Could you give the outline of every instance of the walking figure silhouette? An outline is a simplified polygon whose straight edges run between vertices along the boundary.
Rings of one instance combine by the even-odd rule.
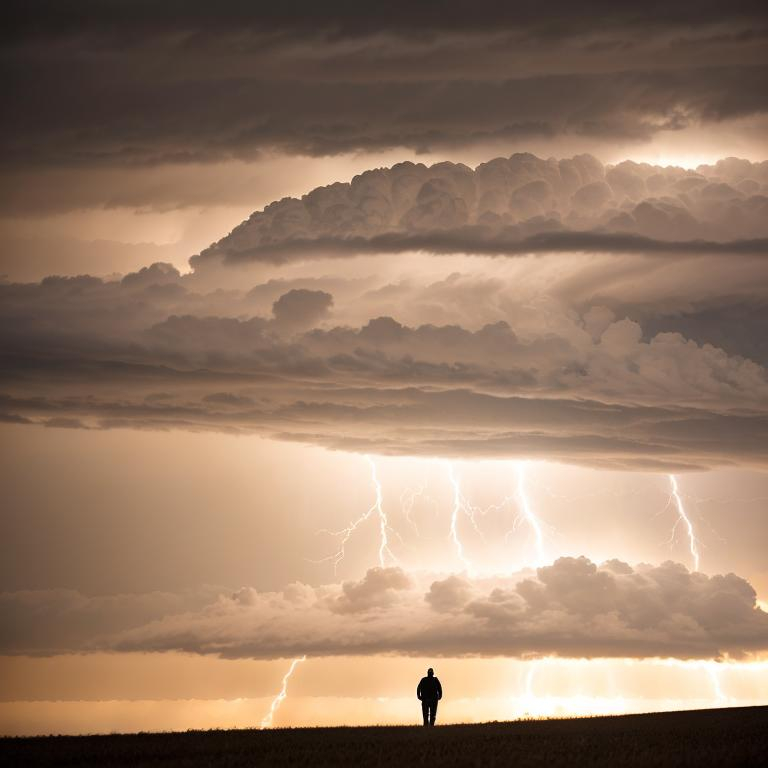
[[[438,678],[434,676],[434,670],[430,667],[427,672],[427,676],[422,678],[417,687],[417,698],[421,701],[424,726],[434,726],[435,724],[438,702],[442,697],[443,693],[441,684]]]

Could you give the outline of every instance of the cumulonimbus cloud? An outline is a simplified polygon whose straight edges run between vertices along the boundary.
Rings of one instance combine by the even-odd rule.
[[[397,567],[370,569],[361,580],[315,587],[295,583],[276,593],[245,588],[220,596],[203,607],[168,606],[167,615],[157,616],[158,598],[147,599],[144,614],[136,597],[113,598],[115,606],[123,599],[131,610],[93,624],[103,598],[35,593],[7,593],[0,602],[0,609],[18,618],[20,630],[3,644],[5,653],[41,652],[39,637],[24,637],[30,614],[44,615],[48,629],[46,640],[54,649],[148,651],[178,650],[231,657],[274,658],[305,654],[319,656],[382,653],[455,656],[474,655],[499,656],[627,657],[740,658],[768,650],[768,615],[756,606],[754,590],[747,581],[733,574],[708,576],[671,562],[633,567],[616,559],[597,565],[586,558],[565,557],[536,570],[508,576],[472,579],[463,574],[435,576],[407,572]]]
[[[272,263],[311,258],[408,251],[502,255],[549,252],[616,252],[654,254],[768,254],[768,163],[752,163],[732,158],[693,171],[629,162],[607,167],[588,154],[562,160],[543,160],[529,154],[517,154],[478,165],[475,171],[462,164],[444,162],[429,166],[404,162],[389,168],[372,170],[355,177],[351,183],[319,187],[300,199],[287,198],[267,206],[191,261],[200,270],[212,262],[262,261]]]

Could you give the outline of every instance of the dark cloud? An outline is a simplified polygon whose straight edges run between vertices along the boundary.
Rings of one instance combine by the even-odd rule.
[[[710,0],[694,3],[647,2],[640,7],[618,5],[607,0],[589,0],[576,9],[566,0],[557,0],[549,5],[550,13],[544,16],[535,2],[506,3],[495,0],[441,4],[437,13],[434,2],[414,5],[403,0],[394,0],[385,8],[337,0],[320,8],[307,0],[292,0],[255,12],[252,4],[244,0],[226,0],[213,9],[207,2],[171,0],[159,6],[148,0],[108,0],[104,2],[81,0],[63,5],[52,0],[9,1],[4,8],[6,37],[69,36],[81,37],[98,32],[131,41],[142,35],[187,30],[216,35],[223,30],[242,30],[275,31],[316,36],[319,31],[342,35],[376,34],[384,30],[395,33],[494,30],[501,26],[519,26],[537,29],[552,36],[566,36],[582,32],[598,17],[608,29],[616,25],[681,26],[761,20],[764,10],[762,3],[742,0],[725,5]]]
[[[254,405],[254,401],[248,397],[235,395],[231,393],[223,392],[218,392],[207,395],[202,398],[203,402],[220,405],[239,407]]]
[[[690,240],[684,241],[657,240],[639,235],[595,232],[545,232],[522,238],[515,229],[496,235],[483,228],[463,228],[415,235],[386,234],[369,237],[296,239],[273,245],[258,246],[233,256],[224,257],[226,261],[249,260],[262,260],[276,264],[308,258],[351,257],[360,255],[419,251],[436,254],[469,254],[507,256],[547,253],[604,253],[678,255],[736,254],[760,256],[768,254],[768,238],[725,241]]]
[[[691,302],[686,308],[677,308],[663,312],[653,312],[646,308],[637,308],[636,313],[646,332],[654,335],[660,332],[676,332],[700,343],[708,343],[728,349],[730,353],[754,360],[764,366],[768,364],[768,336],[762,332],[768,313],[768,302],[758,299],[746,301],[730,297],[725,297],[714,302]]]
[[[532,573],[476,579],[461,575],[435,577],[394,568],[372,568],[361,580],[315,587],[294,583],[281,592],[264,593],[247,587],[212,600],[210,590],[197,596],[146,595],[93,598],[67,591],[5,593],[0,601],[6,631],[1,639],[4,653],[28,653],[55,650],[114,649],[136,651],[180,650],[234,657],[274,658],[304,654],[317,656],[389,653],[456,656],[473,655],[499,656],[552,655],[567,657],[617,657],[738,658],[768,650],[768,615],[756,606],[755,591],[747,581],[733,574],[708,576],[672,562],[632,567],[616,559],[597,565],[586,558],[565,557]]]
[[[240,76],[221,79],[199,78],[177,82],[134,80],[113,82],[78,66],[76,73],[42,72],[12,83],[13,112],[3,124],[0,160],[9,169],[29,166],[144,165],[223,161],[233,158],[252,160],[262,151],[277,150],[290,154],[325,155],[403,147],[424,151],[557,136],[592,137],[599,140],[647,140],[661,130],[677,130],[704,122],[749,117],[767,112],[768,69],[763,67],[710,69],[667,72],[622,72],[607,74],[561,74],[494,81],[324,82],[265,80]],[[76,78],[78,85],[74,92],[67,82]]]
[[[65,5],[48,1],[5,3],[3,31],[6,98],[12,105],[0,131],[0,164],[27,173],[31,168],[176,165],[239,158],[252,160],[265,151],[321,155],[404,147],[420,151],[562,136],[630,140],[646,139],[664,131],[765,115],[768,104],[763,49],[768,22],[760,3],[679,3],[673,11],[660,2],[637,8],[595,1],[588,4],[556,3],[544,15],[535,3],[442,3],[415,9],[412,3],[387,4],[386,11],[346,2],[320,8],[304,1],[269,10],[238,2],[214,7],[199,2],[158,4],[79,0]],[[105,191],[104,204],[136,196],[118,184]],[[168,200],[167,182],[164,189],[144,190],[148,198]],[[25,188],[24,178],[14,178],[7,190]]]
[[[43,422],[44,426],[50,428],[79,429],[86,429],[88,428],[83,422],[78,419],[63,417],[55,417],[44,421]]]
[[[275,320],[279,325],[285,328],[297,329],[311,326],[323,318],[333,305],[333,296],[326,292],[301,288],[290,290],[275,301],[272,308]]]
[[[762,413],[748,408],[717,415],[691,408],[620,407],[595,401],[537,401],[526,398],[491,397],[467,392],[431,394],[408,390],[395,396],[373,390],[366,393],[378,404],[348,405],[343,396],[327,396],[321,401],[276,405],[276,391],[271,389],[268,403],[245,411],[227,412],[189,402],[164,405],[119,402],[102,398],[56,400],[3,398],[3,406],[14,415],[27,414],[32,421],[47,413],[77,413],[101,428],[213,430],[241,434],[255,433],[282,440],[312,443],[340,450],[382,454],[486,458],[523,457],[564,462],[608,469],[627,469],[659,472],[697,469],[730,464],[764,467],[768,422]],[[353,398],[364,400],[365,393],[352,393]],[[301,392],[293,396],[306,397],[310,392]]]
[[[139,265],[136,246],[70,243],[43,254],[46,245],[12,229],[27,217],[121,209],[156,213],[201,207],[251,206],[301,188],[297,169],[288,167],[302,158],[392,151],[478,157],[533,146],[540,152],[592,151],[609,158],[632,152],[644,143],[686,132],[709,154],[716,137],[742,136],[741,151],[760,156],[768,114],[768,83],[764,52],[768,21],[759,3],[652,4],[638,8],[597,1],[577,6],[560,0],[544,14],[534,3],[447,3],[415,9],[412,3],[388,4],[386,11],[344,2],[328,8],[301,1],[280,9],[254,9],[252,4],[146,3],[41,0],[5,3],[0,34],[7,113],[0,127],[0,214],[11,223],[11,236],[5,238],[0,273],[40,277],[45,264],[68,273],[125,271]],[[185,248],[149,246],[155,260],[178,260],[201,247],[201,237]],[[746,231],[727,236],[731,240],[754,239]]]
[[[28,419],[17,414],[0,412],[0,422],[7,424],[29,424],[34,423]]]

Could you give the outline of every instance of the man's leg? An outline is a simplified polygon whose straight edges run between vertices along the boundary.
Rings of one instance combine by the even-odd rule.
[[[423,722],[424,726],[429,726],[429,704],[426,700],[422,700],[421,702],[423,718]]]
[[[438,700],[434,700],[436,701],[430,702],[430,725],[433,726],[435,725],[436,716],[438,704]]]

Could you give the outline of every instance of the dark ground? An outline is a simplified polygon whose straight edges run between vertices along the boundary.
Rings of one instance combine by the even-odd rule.
[[[428,729],[416,727],[325,728],[270,730],[195,731],[177,733],[66,737],[0,738],[0,763],[4,766],[191,766],[392,766],[398,768],[426,765],[441,768],[461,766],[603,766],[615,768],[666,766],[737,766],[743,768],[768,766],[768,706],[626,716],[445,726]]]

